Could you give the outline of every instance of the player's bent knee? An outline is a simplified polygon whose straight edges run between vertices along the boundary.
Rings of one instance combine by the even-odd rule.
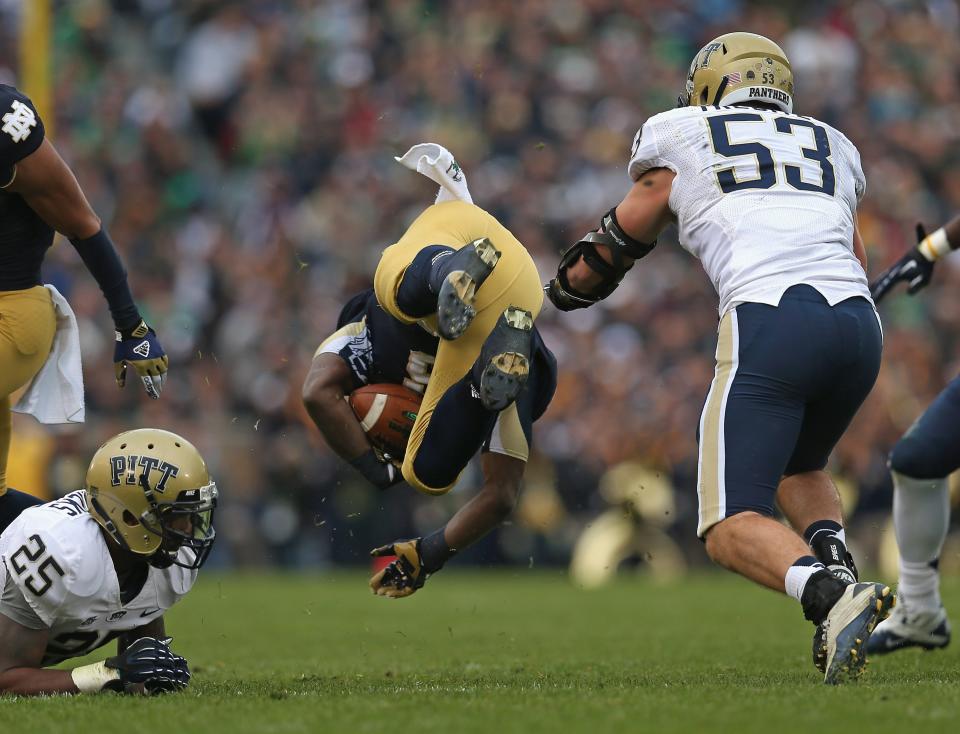
[[[728,515],[700,532],[700,537],[704,541],[707,554],[716,563],[726,566],[725,560],[729,554],[731,540],[740,532],[745,523],[751,523],[754,519],[764,517],[761,513],[749,510],[744,510]]]
[[[939,454],[930,443],[915,435],[908,435],[901,439],[892,450],[890,455],[889,464],[892,471],[905,476],[918,479],[932,479],[945,477],[955,469],[956,457],[944,457]]]
[[[435,495],[447,494],[456,483],[465,466],[453,463],[445,452],[432,451],[424,446],[430,446],[425,440],[414,447],[409,446],[402,465],[402,472],[405,480],[417,490],[426,494]]]
[[[417,490],[425,494],[436,496],[443,495],[449,492],[456,483],[459,474],[455,475],[448,483],[444,484],[444,478],[439,478],[419,475],[415,467],[416,462],[408,457],[403,461],[402,472],[405,481]]]

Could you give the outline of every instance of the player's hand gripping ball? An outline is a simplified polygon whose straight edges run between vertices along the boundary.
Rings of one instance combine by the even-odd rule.
[[[350,396],[349,402],[353,410],[373,447],[396,462],[402,461],[410,434],[420,408],[422,396],[412,390],[401,385],[385,383],[368,385],[354,391]]]

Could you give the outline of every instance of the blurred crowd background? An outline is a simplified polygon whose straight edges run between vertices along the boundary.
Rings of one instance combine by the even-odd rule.
[[[794,64],[797,109],[842,129],[860,149],[869,187],[859,215],[874,276],[912,245],[915,221],[934,227],[960,210],[960,13],[954,0],[751,3],[738,0],[257,0],[55,0],[52,139],[74,170],[126,259],[135,295],[171,356],[170,377],[160,402],[149,401],[133,384],[118,392],[112,376],[112,329],[103,299],[70,245],[60,242],[46,259],[45,278],[68,296],[81,322],[89,419],[81,430],[54,431],[17,418],[11,484],[49,496],[78,487],[94,447],[115,431],[146,424],[176,430],[198,444],[223,492],[217,564],[313,566],[362,562],[373,545],[438,527],[478,485],[474,469],[447,498],[424,498],[404,486],[382,496],[368,488],[325,447],[300,406],[300,387],[316,345],[332,331],[342,302],[369,284],[379,254],[432,199],[436,187],[392,161],[414,143],[433,140],[451,149],[464,168],[475,200],[511,228],[534,256],[545,278],[555,270],[558,252],[587,231],[629,186],[625,169],[633,134],[647,117],[675,105],[691,57],[709,38],[733,30],[750,30],[780,41]],[[585,530],[637,562],[706,563],[696,538],[696,424],[712,374],[717,299],[699,264],[677,246],[671,229],[613,296],[598,307],[564,316],[547,307],[538,323],[562,367],[556,401],[537,426],[525,497],[512,521],[463,560],[532,564],[565,563]],[[884,304],[885,352],[879,383],[831,460],[850,511],[852,535],[869,558],[889,517],[891,494],[884,458],[895,441],[959,368],[960,258],[939,264],[932,287],[913,299],[898,292]],[[0,0],[0,81],[17,84],[18,0]]]

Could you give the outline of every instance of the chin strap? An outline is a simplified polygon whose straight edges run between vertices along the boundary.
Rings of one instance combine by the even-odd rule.
[[[560,309],[566,311],[587,307],[609,296],[618,286],[625,275],[632,267],[633,263],[625,264],[625,256],[637,261],[655,248],[656,242],[644,243],[629,236],[618,223],[614,207],[602,217],[600,230],[588,233],[580,240],[562,253],[557,275],[545,288],[548,297]],[[589,294],[582,293],[571,287],[566,270],[582,258],[590,269],[601,277],[601,283]],[[610,254],[612,262],[608,262],[597,250],[597,244],[605,246]]]

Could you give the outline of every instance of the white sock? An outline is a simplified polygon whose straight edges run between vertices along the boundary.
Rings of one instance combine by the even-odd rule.
[[[895,489],[893,506],[895,531],[900,553],[900,575],[898,591],[913,608],[938,608],[940,604],[938,571],[929,564],[939,558],[948,530],[950,513],[949,502],[949,492],[946,478],[934,479],[917,479],[892,471]]]
[[[789,568],[785,576],[785,590],[788,595],[800,601],[805,587],[810,577],[819,571],[825,570],[825,566],[821,563],[817,562],[809,565],[794,565]]]
[[[898,593],[912,610],[938,609],[942,603],[939,592],[939,573],[928,563],[912,563],[900,558]]]

